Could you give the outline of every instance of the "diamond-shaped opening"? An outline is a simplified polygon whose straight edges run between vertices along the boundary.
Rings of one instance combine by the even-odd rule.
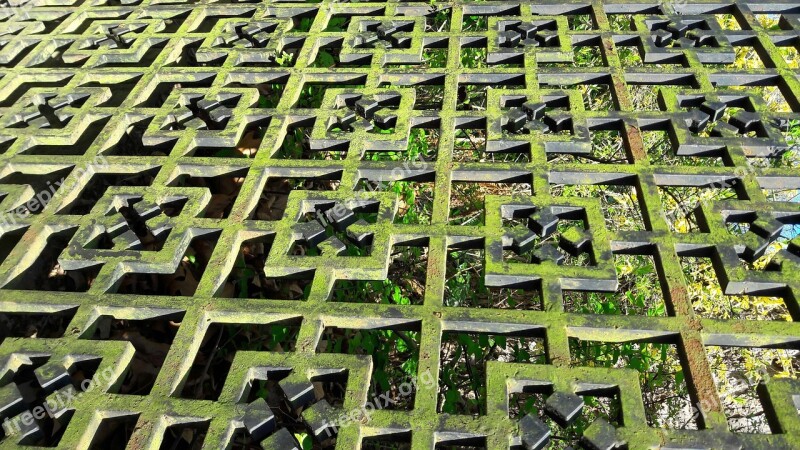
[[[449,223],[453,225],[483,225],[485,220],[485,195],[532,195],[532,178],[529,174],[512,180],[501,182],[472,182],[458,181],[454,182],[451,189]],[[464,176],[469,177],[469,173]]]
[[[435,161],[437,157],[440,134],[438,128],[434,129],[422,128],[412,128],[409,133],[408,142],[405,151],[365,151],[362,159],[368,161],[412,161],[416,163],[410,165],[409,169],[422,169],[426,168],[428,162]]]
[[[679,156],[676,154],[677,150],[677,143],[674,143],[666,130],[649,130],[641,132],[643,143],[651,164],[664,165],[710,166],[724,166],[724,161],[722,157],[714,156]]]
[[[591,143],[591,155],[573,154],[562,154],[556,153],[548,154],[548,161],[552,163],[571,163],[594,164],[625,164],[630,162],[622,136],[619,130],[598,130],[590,129]]]
[[[387,277],[385,280],[370,281],[360,280],[336,280],[332,289],[329,301],[355,303],[374,303],[398,305],[421,305],[424,300],[428,263],[428,248],[413,246],[394,246],[391,254]]]
[[[276,108],[282,97],[286,87],[286,83],[261,83],[254,86],[259,92],[259,98],[256,106],[259,108]],[[235,85],[231,87],[236,87]]]
[[[336,171],[323,176],[298,178],[294,177],[270,177],[267,181],[256,206],[250,215],[250,219],[272,221],[279,220],[283,218],[290,192],[294,190],[327,191],[331,191],[339,188],[341,176],[341,171]]]
[[[224,60],[217,60],[198,62],[197,57],[197,53],[203,43],[203,38],[198,38],[193,41],[183,41],[178,43],[181,53],[165,66],[176,67],[200,67],[217,66],[221,65]]]
[[[322,160],[341,160],[345,158],[347,154],[347,144],[343,144],[329,148],[325,150],[311,149],[310,137],[312,130],[311,123],[307,126],[291,126],[287,129],[280,146],[273,156],[273,158],[280,159]]]
[[[354,14],[348,14],[340,13],[338,14],[332,14],[329,19],[327,24],[323,31],[326,32],[342,32],[347,31],[350,22]]]
[[[458,248],[449,248],[447,256],[444,306],[480,308],[535,310],[543,310],[541,287],[541,282],[533,282],[523,286],[516,285],[507,287],[489,287],[485,285],[484,252],[481,240],[481,247],[472,249]]]
[[[89,339],[98,340],[126,341],[131,343],[135,349],[133,360],[123,381],[119,387],[117,393],[133,395],[148,395],[153,387],[183,318],[183,312],[166,317],[146,320],[133,320],[121,319],[105,315],[98,318],[92,325],[94,332]]]
[[[175,425],[167,427],[163,437],[162,443],[158,450],[201,450],[209,427],[209,422],[200,422],[202,423],[183,424]]]
[[[181,296],[193,296],[208,265],[220,232],[216,232],[195,238],[191,242],[174,272],[170,274],[136,273],[127,273],[118,280],[112,289],[113,292],[121,294],[152,295]]]
[[[686,281],[688,298],[692,299],[692,305],[695,312],[699,317],[728,320],[733,319],[752,320],[789,321],[793,320],[784,298],[776,296],[725,295],[721,287],[711,259],[698,257],[682,257],[681,261],[684,277]]]
[[[272,242],[272,235],[261,238],[251,239],[242,243],[233,266],[223,286],[216,296],[227,298],[257,298],[279,300],[307,300],[314,274],[313,271],[301,273],[290,277],[269,277],[265,276],[266,263]]]
[[[358,54],[358,59],[344,63],[341,60],[341,47],[333,45],[329,45],[320,47],[311,65],[311,67],[328,69],[338,67],[369,67],[372,58],[372,54]]]
[[[438,411],[451,414],[486,415],[486,361],[493,361],[542,364],[546,363],[545,339],[538,329],[523,333],[502,334],[486,333],[468,333],[445,331],[442,336],[441,353],[441,368],[439,382]]]
[[[668,343],[637,342],[620,344],[611,342],[587,341],[576,338],[569,338],[571,365],[576,366],[605,367],[612,368],[626,367],[638,371],[648,426],[656,428],[679,429],[697,429],[697,415],[689,396],[684,370],[684,363],[679,355],[677,345]]]
[[[73,292],[85,292],[90,288],[99,272],[101,265],[78,270],[64,270],[58,262],[58,258],[67,247],[77,228],[74,228],[51,234],[47,238],[47,242],[44,248],[29,267],[2,288],[7,289]]]
[[[711,188],[688,186],[658,186],[659,191],[665,216],[672,232],[681,233],[689,233],[701,231],[694,213],[695,209],[703,203],[709,203],[722,200],[740,198],[737,192],[741,187],[741,182],[737,179],[732,179],[724,183],[719,183],[719,186],[728,186]]]
[[[122,416],[103,419],[95,432],[88,450],[124,450],[127,446],[128,442],[136,428],[136,424],[140,414],[133,414]]]
[[[623,68],[638,68],[644,66],[640,52],[637,46],[633,45],[629,46],[621,45],[617,45],[617,53]],[[658,109],[657,103],[656,102],[654,111]]]
[[[657,85],[628,83],[626,86],[629,98],[633,107],[637,110],[642,111],[660,111],[662,109],[659,103],[659,93],[661,86]]]
[[[651,317],[663,317],[668,315],[657,268],[651,255],[623,255],[617,254],[615,258],[615,263],[619,284],[617,291],[613,293],[588,291],[563,291],[565,311],[579,313],[620,315],[641,315]]]
[[[159,167],[136,173],[123,173],[119,174],[107,173],[99,173],[94,175],[83,187],[73,202],[57,211],[57,214],[62,214],[83,215],[88,214],[110,186],[151,186],[155,176],[161,168]]]
[[[240,351],[294,352],[295,346],[300,327],[300,319],[266,324],[216,323],[209,326],[202,339],[203,343],[194,358],[192,366],[186,377],[180,396],[184,398],[214,400],[218,399],[231,367],[235,352]]]
[[[573,59],[575,67],[604,67],[606,64],[599,46],[595,45],[582,45],[578,46],[575,46]],[[619,47],[618,52],[619,54]]]
[[[615,427],[622,426],[622,416],[621,405],[618,393],[599,395],[578,395],[583,401],[583,406],[580,413],[566,426],[559,425],[547,412],[546,401],[553,393],[551,387],[540,387],[536,389],[530,389],[526,387],[525,391],[511,394],[509,401],[509,414],[512,419],[519,419],[529,414],[536,417],[550,429],[550,446],[545,448],[566,448],[570,445],[576,448],[582,448],[581,441],[584,432],[595,420],[602,419]],[[513,450],[522,450],[521,446]]]
[[[447,47],[435,46],[425,46],[423,50],[422,57],[423,62],[420,66],[421,69],[426,69],[443,68],[447,66],[448,51]]]
[[[615,109],[609,84],[600,84],[583,83],[571,85],[544,85],[549,89],[557,89],[580,92],[584,103],[584,108],[588,111],[610,111]]]
[[[402,329],[392,328],[375,330],[367,329],[353,329],[333,327],[326,327],[316,350],[321,353],[339,353],[361,355],[371,355],[373,367],[369,389],[368,401],[378,410],[411,410],[413,406],[417,387],[416,382],[417,376],[422,382],[422,375],[418,374],[420,335],[419,323],[406,325]]]
[[[31,313],[9,312],[0,312],[0,344],[3,339],[10,337],[29,338],[57,338],[62,337],[68,325],[72,319],[77,309],[77,307],[51,313]]]
[[[487,42],[485,38],[480,40],[472,40],[468,45],[462,44],[460,47],[460,61],[463,68],[468,69],[487,68],[487,50],[486,48]]]
[[[507,162],[515,161],[523,155],[530,157],[524,153],[498,153],[486,154],[486,133],[485,122],[482,128],[461,128],[456,131],[454,139],[452,154],[453,160],[457,162],[485,162],[485,160]],[[523,157],[519,160],[527,162],[529,160]],[[469,126],[474,126],[477,124],[472,124]]]
[[[765,411],[763,397],[764,392],[760,392],[759,383],[768,383],[771,379],[790,378],[797,379],[800,375],[800,349],[783,349],[707,346],[706,351],[711,371],[730,430],[737,433],[746,433],[769,434],[773,432]]]
[[[411,431],[388,434],[383,434],[374,436],[364,437],[361,442],[361,450],[411,450]]]
[[[207,218],[227,218],[230,213],[247,175],[247,168],[236,170],[223,175],[211,177],[202,177],[185,174],[178,176],[169,186],[184,187],[190,187],[205,188],[209,190],[211,194],[211,200],[205,209],[202,217]]]
[[[436,79],[429,84],[425,85],[414,85],[416,92],[414,110],[440,110],[443,104],[444,92],[444,86],[441,84],[434,84],[435,82],[442,83],[444,82],[444,76],[440,79]]]
[[[727,67],[739,69],[765,69],[766,67],[759,54],[756,48],[752,46],[739,46],[737,45],[733,47],[736,56],[733,64]]]
[[[487,94],[490,86],[486,84],[470,84],[462,83],[458,85],[457,96],[457,104],[456,109],[460,111],[485,111],[487,107]],[[514,88],[517,86],[504,86],[504,88]]]

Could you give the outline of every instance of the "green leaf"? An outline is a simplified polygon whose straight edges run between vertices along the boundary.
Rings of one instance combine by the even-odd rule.
[[[396,342],[396,347],[399,352],[403,353],[408,351],[409,349],[406,343],[403,339],[398,339]]]
[[[409,358],[400,366],[403,372],[410,376],[414,376],[417,372],[418,366],[418,360],[414,358]]]
[[[388,375],[384,371],[380,370],[375,370],[374,375],[373,375],[381,391],[388,391],[391,385],[390,384]]]
[[[312,450],[313,446],[313,441],[307,433],[295,433],[294,436],[297,441],[300,445],[303,450]]]
[[[457,411],[456,406],[462,395],[455,389],[448,389],[445,394],[445,400],[443,406],[443,411],[447,413],[454,413]]]
[[[317,56],[317,59],[314,66],[319,67],[326,68],[334,66],[336,63],[335,59],[332,54],[324,50],[320,50]]]

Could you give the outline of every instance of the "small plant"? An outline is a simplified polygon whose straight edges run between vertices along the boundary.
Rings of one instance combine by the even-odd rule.
[[[486,62],[487,52],[485,48],[479,48],[467,47],[461,49],[461,65],[465,68],[483,68],[487,67]]]

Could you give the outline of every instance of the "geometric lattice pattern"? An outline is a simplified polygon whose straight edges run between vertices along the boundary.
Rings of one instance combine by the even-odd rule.
[[[800,449],[800,380],[769,376],[757,384],[761,432],[738,432],[736,412],[725,407],[709,356],[716,349],[786,349],[800,366],[800,256],[799,168],[786,155],[798,149],[791,132],[800,118],[800,2],[747,0],[668,2],[636,0],[363,2],[314,1],[14,0],[0,2],[0,319],[0,449],[16,448],[363,448],[565,448],[570,445],[594,449]],[[661,345],[676,355],[693,427],[657,426],[648,416],[638,372],[624,366],[591,367],[575,358],[582,344]],[[474,383],[481,399],[475,410],[444,407],[460,400],[442,395],[452,370],[474,370],[475,358],[445,351],[458,333],[537,343],[541,356],[522,361],[502,356],[486,363]],[[610,295],[623,289],[617,259],[631,255],[652,261],[663,309],[653,314],[579,312],[570,302],[575,294]],[[696,309],[683,272],[687,259],[707,260],[723,297],[777,297],[785,307],[785,320],[755,320],[744,313],[725,316]],[[374,386],[379,365],[371,355],[339,348],[336,329],[368,336],[399,336],[416,358],[413,394]],[[480,289],[515,291],[523,305],[455,303],[449,263],[454,254],[478,255]],[[349,282],[359,293],[412,270],[395,266],[397,251],[408,248],[424,255],[417,297],[356,303],[339,287]],[[672,214],[676,192],[695,191],[707,200]],[[407,400],[394,408],[364,409],[383,391]],[[397,193],[404,182],[426,189],[428,203]],[[630,195],[634,222],[622,222],[616,195]],[[600,138],[613,140],[616,154],[598,152]],[[596,415],[604,398],[616,414]],[[576,431],[573,440],[559,438],[562,428]],[[539,405],[520,412],[517,400]]]

